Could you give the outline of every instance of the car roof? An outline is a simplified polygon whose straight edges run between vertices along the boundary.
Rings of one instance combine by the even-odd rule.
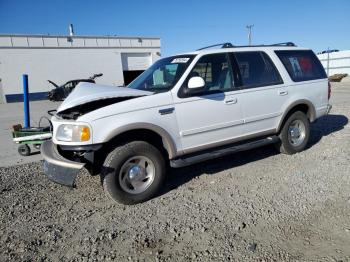
[[[195,50],[197,51],[183,53],[177,55],[191,55],[208,54],[219,53],[234,52],[238,52],[259,51],[267,51],[288,50],[310,50],[309,48],[305,48],[293,46],[266,46],[262,45],[260,46],[248,46],[224,48],[209,49]]]

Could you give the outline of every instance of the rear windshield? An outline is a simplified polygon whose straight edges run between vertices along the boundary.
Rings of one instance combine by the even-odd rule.
[[[285,50],[281,51],[274,51],[280,59],[287,70],[291,78],[295,82],[306,81],[310,80],[321,79],[327,78],[325,71],[320,62],[314,53],[310,50]]]

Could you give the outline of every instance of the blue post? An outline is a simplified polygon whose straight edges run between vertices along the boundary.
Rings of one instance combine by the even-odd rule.
[[[29,96],[28,79],[28,75],[24,74],[23,75],[23,93],[24,111],[24,126],[25,128],[29,128],[30,126],[30,119],[29,102]]]

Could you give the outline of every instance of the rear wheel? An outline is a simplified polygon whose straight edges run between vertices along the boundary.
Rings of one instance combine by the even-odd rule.
[[[165,176],[165,162],[163,157],[159,150],[149,143],[142,141],[135,141],[117,147],[110,153],[108,155],[105,161],[101,173],[103,186],[107,195],[116,201],[125,204],[133,204],[146,201],[156,195],[162,186]]]
[[[282,153],[287,154],[294,154],[300,152],[305,149],[309,139],[310,133],[310,124],[308,119],[306,115],[301,111],[297,111],[290,115],[284,124],[282,128],[279,136],[281,141],[275,145],[278,150]]]

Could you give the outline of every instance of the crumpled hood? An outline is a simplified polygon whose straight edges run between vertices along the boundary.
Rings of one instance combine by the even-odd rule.
[[[74,89],[71,93],[62,103],[57,110],[58,113],[77,106],[101,100],[122,97],[137,97],[151,95],[154,93],[152,92],[132,89],[125,87],[121,87],[100,85],[84,82],[80,82]]]

